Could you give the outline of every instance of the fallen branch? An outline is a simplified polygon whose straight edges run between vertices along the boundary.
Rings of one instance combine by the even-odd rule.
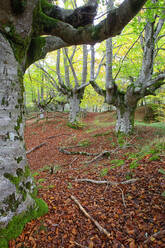
[[[111,234],[98,223],[93,217],[88,214],[86,210],[85,210],[77,199],[77,198],[72,195],[71,198],[73,201],[74,199],[74,202],[78,205],[80,209],[84,214],[84,215],[92,221],[101,233],[104,233],[109,239],[111,235]]]
[[[138,178],[132,179],[125,181],[121,182],[107,181],[100,181],[84,178],[86,179],[75,179],[75,181],[80,182],[88,182],[98,184],[109,184],[115,186],[122,184],[127,184],[136,182],[136,181],[140,179]]]
[[[47,139],[51,139],[56,137],[63,136],[63,135],[66,136],[70,136],[72,134],[57,134],[59,135],[55,135],[47,137]]]
[[[43,146],[47,144],[47,142],[45,142],[41,143],[41,144],[34,147],[26,152],[26,154],[28,154],[32,152],[37,149],[38,149]]]
[[[67,150],[63,148],[59,148],[59,151],[65,154],[70,155],[82,155],[91,156],[95,156],[99,154],[97,153],[98,154],[94,153],[83,152],[79,151],[81,152],[67,151]]]
[[[152,238],[158,238],[156,237],[165,235],[165,230],[161,230],[163,231],[160,231],[152,235],[147,239],[144,241],[144,244],[148,243],[152,241]]]
[[[97,155],[96,157],[89,161],[85,162],[87,164],[95,162],[95,161],[104,156],[105,156],[109,157],[110,155],[110,151],[103,151],[103,152]]]

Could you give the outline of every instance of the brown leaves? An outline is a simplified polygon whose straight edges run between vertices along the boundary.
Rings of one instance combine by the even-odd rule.
[[[83,140],[89,140],[90,146],[81,148],[81,150],[91,153],[99,153],[104,150],[109,150],[113,149],[110,140],[117,145],[117,139],[113,130],[109,131],[109,127],[100,129],[93,126],[92,122],[95,116],[100,117],[97,113],[87,115],[87,129],[92,129],[95,131],[87,133],[85,129],[81,130],[70,130],[66,125],[66,120],[61,119],[58,124],[55,119],[26,126],[25,136],[28,149],[47,141],[47,145],[40,148],[29,154],[28,157],[32,170],[37,170],[39,174],[35,178],[36,182],[41,178],[45,179],[43,183],[40,183],[39,194],[47,203],[49,207],[49,214],[27,224],[22,234],[14,241],[10,241],[9,248],[31,247],[44,248],[53,248],[57,247],[70,248],[75,248],[79,247],[86,248],[150,248],[163,248],[164,237],[160,235],[154,236],[153,235],[163,230],[164,208],[163,198],[160,197],[164,183],[162,175],[158,172],[159,168],[163,167],[165,158],[158,162],[148,162],[149,157],[144,159],[138,168],[130,171],[129,166],[129,160],[122,166],[111,168],[111,159],[127,159],[127,153],[134,153],[135,151],[133,146],[122,149],[116,154],[112,154],[110,161],[106,158],[89,165],[85,165],[83,156],[76,155],[76,161],[74,155],[68,156],[64,154],[60,154],[58,150],[58,146],[72,146],[76,145]],[[96,180],[106,180],[120,182],[125,181],[128,174],[135,178],[139,178],[140,180],[132,184],[120,186],[124,195],[126,206],[124,208],[121,192],[117,187],[113,187],[109,185],[98,185],[87,183],[79,183],[75,182],[75,178],[88,178]],[[69,196],[74,195],[79,199],[85,210],[107,230],[111,233],[111,239],[109,239],[96,228],[81,212]],[[134,146],[136,147],[154,138],[154,132],[150,129],[138,129],[138,135],[139,139],[134,139]],[[51,168],[52,164],[54,166],[60,166],[60,170],[51,175],[49,170],[39,170],[46,165]],[[94,134],[102,133],[108,131],[110,133],[106,136],[101,136],[93,137]],[[107,120],[110,120],[109,113],[100,113],[101,119],[106,115]],[[108,172],[105,176],[101,176],[101,172],[104,168],[108,168]],[[58,134],[73,133],[70,137],[60,135]],[[53,135],[58,135],[53,139],[45,139]]]

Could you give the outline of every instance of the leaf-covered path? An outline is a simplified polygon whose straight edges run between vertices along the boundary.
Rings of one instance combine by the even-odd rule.
[[[26,225],[23,232],[16,240],[10,241],[10,248],[30,247],[35,248],[69,248],[74,247],[103,248],[146,248],[163,248],[165,241],[165,211],[164,207],[165,199],[161,194],[165,189],[165,178],[161,171],[165,166],[165,158],[161,148],[152,143],[155,138],[162,139],[162,134],[149,127],[137,127],[135,135],[128,137],[116,137],[112,124],[113,119],[110,113],[88,114],[84,121],[85,126],[81,129],[73,129],[67,126],[67,118],[66,114],[58,114],[54,117],[44,121],[27,121],[25,135],[27,151],[30,151],[27,155],[32,172],[38,187],[38,196],[44,199],[50,208],[48,214],[36,220],[32,221]],[[90,216],[103,228],[109,233],[109,236],[100,230],[91,219],[86,216],[73,199],[75,196],[81,205]],[[112,183],[96,184],[92,182],[80,181],[77,179],[90,179],[100,181],[109,181]],[[60,150],[60,147],[74,154],[68,155]],[[94,154],[93,156],[88,156],[77,153],[80,152]],[[98,155],[107,150],[109,152],[99,156]],[[37,148],[41,143],[45,143],[42,146]],[[131,182],[130,179],[139,179]],[[32,151],[30,150],[37,147]]]

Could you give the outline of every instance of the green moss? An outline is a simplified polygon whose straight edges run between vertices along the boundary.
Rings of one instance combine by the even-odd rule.
[[[28,54],[26,63],[26,67],[30,66],[33,63],[39,59],[40,59],[46,55],[43,53],[43,49],[45,45],[46,41],[45,42],[45,37],[37,37],[32,39],[28,50]]]
[[[89,30],[91,34],[92,39],[95,41],[99,40],[100,29],[101,30],[102,29],[101,25],[97,25],[95,26],[91,26],[90,30]]]
[[[16,189],[19,189],[19,185],[23,178],[25,179],[29,177],[30,175],[30,170],[28,166],[25,166],[25,170],[23,171],[24,170],[20,168],[19,167],[16,171],[17,176],[13,176],[12,174],[8,173],[4,173],[4,177],[8,179],[9,181],[15,185]]]
[[[0,230],[0,247],[3,248],[8,248],[8,243],[11,239],[15,239],[16,238],[21,234],[26,223],[43,215],[47,213],[48,211],[48,207],[46,203],[41,199],[36,198],[35,201],[35,206],[34,208],[30,208],[28,211],[21,214],[17,216],[14,216],[10,223],[8,224],[6,228]]]
[[[46,11],[50,10],[53,6],[50,2],[49,4],[47,0],[42,0],[40,1],[42,9],[45,11]]]
[[[23,159],[21,155],[20,157],[15,158],[15,160],[17,161],[18,165],[22,160]],[[20,168],[19,167],[19,169],[20,169]],[[21,170],[22,170],[22,169],[21,168]]]

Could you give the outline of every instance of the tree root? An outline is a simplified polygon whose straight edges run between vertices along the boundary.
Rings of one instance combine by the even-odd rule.
[[[47,144],[47,142],[45,142],[41,143],[41,144],[34,147],[26,152],[26,154],[28,154],[32,152],[37,149],[38,149],[43,146]]]
[[[84,214],[84,215],[92,221],[101,233],[104,233],[109,239],[111,236],[111,234],[97,222],[93,217],[88,214],[86,210],[85,210],[77,199],[77,198],[72,195],[71,194],[71,199],[78,205],[80,209]]]

